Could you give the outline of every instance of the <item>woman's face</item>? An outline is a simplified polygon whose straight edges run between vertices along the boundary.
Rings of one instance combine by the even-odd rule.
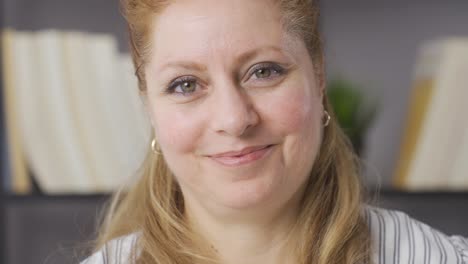
[[[234,1],[202,0],[179,1],[173,3],[154,19],[151,59],[145,69],[148,91],[148,107],[157,139],[167,163],[180,185],[187,205],[208,208],[236,210],[257,209],[267,205],[280,205],[287,202],[307,180],[321,142],[323,108],[322,103],[323,86],[319,83],[311,60],[304,44],[301,40],[285,33],[281,28],[279,10],[268,0],[238,0]]]

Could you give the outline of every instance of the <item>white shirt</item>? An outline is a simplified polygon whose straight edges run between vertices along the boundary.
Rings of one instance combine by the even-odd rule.
[[[373,248],[373,259],[375,264],[468,264],[468,239],[460,236],[449,236],[442,233],[421,222],[414,219],[402,212],[393,210],[388,210],[367,205],[365,214],[371,233]],[[116,264],[133,263],[129,258],[131,250],[136,244],[137,236],[135,233],[108,242],[103,248],[82,262],[80,264]]]

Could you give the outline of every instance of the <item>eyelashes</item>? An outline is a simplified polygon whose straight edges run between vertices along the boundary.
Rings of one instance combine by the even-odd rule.
[[[169,94],[173,94],[175,93],[185,95],[195,92],[195,91],[199,85],[197,82],[197,78],[193,76],[184,76],[178,78],[171,82],[167,88],[166,89],[166,93]]]
[[[255,65],[250,69],[246,75],[244,82],[252,82],[256,86],[268,86],[273,81],[277,79],[286,74],[286,69],[278,64],[271,62],[263,62]],[[165,94],[174,94],[186,96],[189,96],[195,93],[197,93],[200,88],[201,84],[197,77],[188,75],[179,77],[171,81],[167,86],[165,90]]]
[[[276,77],[281,75],[284,74],[285,69],[279,65],[278,64],[270,63],[263,63],[253,66],[251,72],[250,70],[248,76],[252,77],[254,74],[257,79],[267,79]]]

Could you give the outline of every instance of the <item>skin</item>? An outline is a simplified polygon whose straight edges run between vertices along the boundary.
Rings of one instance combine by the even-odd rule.
[[[280,16],[278,8],[270,0],[189,0],[179,0],[174,2],[155,18],[152,33],[151,57],[145,69],[147,81],[147,105],[156,137],[168,165],[182,189],[189,221],[216,248],[224,263],[266,263],[279,263],[288,257],[285,251],[284,242],[297,214],[297,206],[322,140],[323,94],[323,83],[314,71],[313,65],[303,41],[284,32],[279,22]],[[210,155],[242,149],[243,147],[274,144],[267,155],[257,161],[237,166],[225,166],[213,160]],[[181,94],[184,85],[179,85],[171,93],[166,90],[173,80],[182,77],[187,82],[190,93]]]

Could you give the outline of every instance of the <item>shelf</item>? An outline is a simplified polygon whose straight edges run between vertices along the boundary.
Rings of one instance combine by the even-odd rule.
[[[75,201],[78,200],[83,201],[104,200],[110,198],[110,194],[88,194],[84,195],[74,194],[49,195],[39,194],[28,194],[24,195],[14,194],[3,194],[1,199],[5,202],[33,202],[48,201],[52,201],[56,200],[58,201],[71,200]]]
[[[62,194],[54,195],[39,193],[28,194],[24,194],[2,193],[0,196],[3,201],[29,201],[33,202],[38,201],[69,200],[101,200],[110,198],[112,194],[110,193],[82,194]],[[468,199],[468,190],[464,191],[437,190],[425,191],[409,191],[387,188],[379,190],[372,190],[367,194],[370,196],[386,196],[417,197],[442,197],[461,198]]]
[[[374,190],[370,191],[370,194],[380,194],[389,195],[396,196],[394,195],[403,196],[459,196],[468,197],[468,190],[461,191],[459,190],[423,190],[413,191],[397,189],[385,188],[384,189],[378,190]]]
[[[75,244],[92,239],[95,233],[96,221],[111,194],[73,195],[48,195],[35,193],[27,195],[20,195],[12,194],[4,195],[5,218],[8,228],[4,229],[5,235],[1,238],[9,253],[8,260],[19,260],[11,263],[35,263],[32,258],[41,260],[48,259],[52,252],[54,262],[46,263],[77,263],[61,257],[71,257],[70,252],[56,250],[64,247],[63,241],[67,241],[68,248]],[[465,224],[468,219],[468,192],[448,192],[444,191],[430,192],[407,192],[399,190],[383,189],[379,191],[370,192],[369,196],[378,196],[378,206],[405,212],[411,216],[447,234],[456,234],[467,235],[468,231]],[[39,222],[42,228],[36,228]],[[25,255],[24,251],[30,253]]]

